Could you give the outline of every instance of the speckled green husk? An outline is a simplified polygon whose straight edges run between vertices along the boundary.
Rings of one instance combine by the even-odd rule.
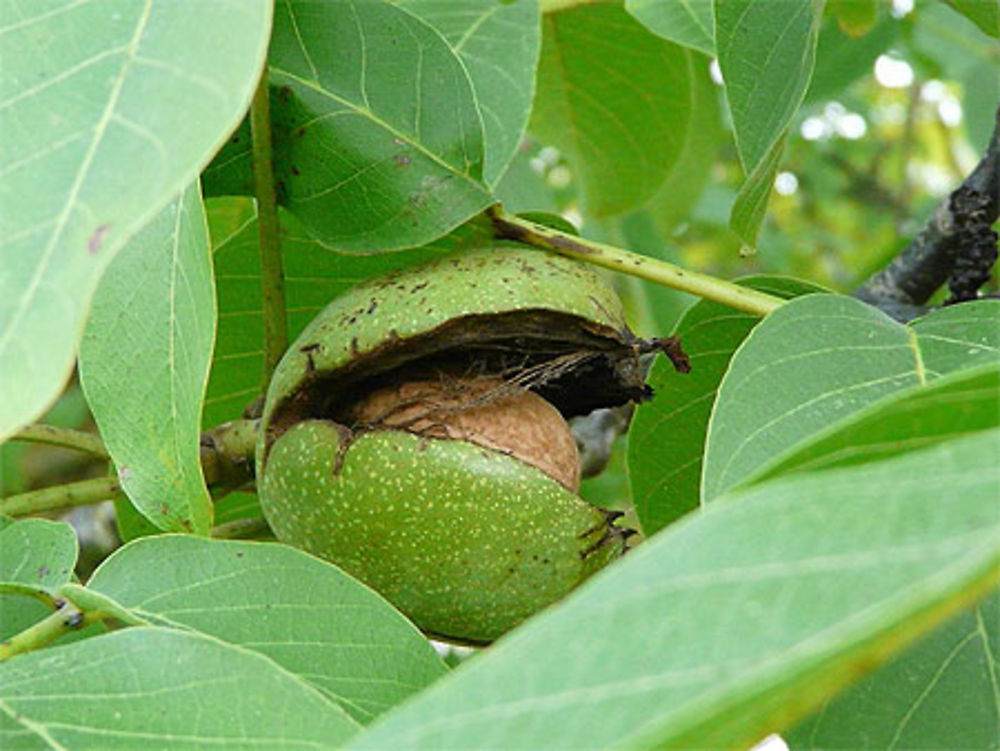
[[[427,336],[463,317],[489,317],[520,311],[544,311],[568,315],[563,325],[632,352],[620,302],[607,281],[585,265],[537,250],[500,247],[459,255],[363,283],[334,300],[305,329],[280,362],[269,387],[257,447],[258,491],[264,513],[279,539],[305,549],[340,566],[380,592],[425,631],[457,641],[485,644],[565,594],[624,550],[622,532],[609,526],[607,513],[586,503],[539,469],[503,454],[460,441],[425,439],[400,431],[361,432],[343,452],[340,443],[349,433],[309,400],[330,404],[344,397],[344,372],[356,383],[372,373],[368,367],[386,368],[383,352],[396,353],[390,367],[399,368],[419,356]],[[400,360],[399,345],[410,340],[422,343]]]
[[[261,488],[261,502],[277,536],[334,563],[379,591],[428,633],[470,643],[488,643],[567,592],[623,552],[623,539],[617,535],[597,544],[609,530],[605,514],[568,491],[538,469],[503,454],[460,441],[425,439],[397,430],[357,435],[337,468],[341,436],[339,427],[327,421],[305,420],[275,441]]]
[[[626,330],[622,306],[612,287],[591,268],[570,259],[532,249],[499,247],[447,257],[429,264],[366,281],[338,297],[310,322],[280,361],[269,386],[263,418],[265,426],[276,408],[309,376],[331,371],[388,343],[425,333],[460,316],[506,313],[519,310],[543,309],[574,315],[617,331]]]

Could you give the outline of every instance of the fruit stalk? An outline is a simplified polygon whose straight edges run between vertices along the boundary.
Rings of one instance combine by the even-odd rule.
[[[657,284],[693,294],[756,315],[765,316],[784,303],[782,299],[708,275],[684,269],[664,261],[580,237],[506,213],[500,206],[496,204],[487,212],[499,236],[548,250],[574,259],[647,280]]]

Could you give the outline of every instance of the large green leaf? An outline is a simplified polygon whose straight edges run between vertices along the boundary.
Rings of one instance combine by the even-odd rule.
[[[892,394],[814,434],[810,439],[797,445],[788,453],[780,455],[754,472],[746,482],[757,482],[791,472],[803,472],[874,461],[959,436],[997,427],[1000,423],[1000,361],[981,368],[970,368],[951,373],[925,384],[918,384]]]
[[[253,201],[245,198],[210,199],[206,208],[213,241],[215,272],[219,303],[219,327],[207,396],[203,424],[208,427],[238,417],[249,402],[262,392],[263,360],[263,322],[261,300],[259,230]],[[293,340],[304,327],[330,300],[367,277],[429,259],[442,252],[444,241],[432,247],[375,255],[346,254],[326,248],[310,236],[291,213],[280,211],[289,338]]]
[[[747,246],[754,246],[782,154],[788,127],[806,92],[813,69],[818,29],[822,15],[823,0],[802,0],[798,2],[762,2],[758,0],[729,0],[714,3],[717,49],[738,152],[747,179],[732,210],[730,225]]]
[[[817,294],[793,301],[778,309],[750,334],[736,354],[721,384],[709,427],[704,460],[702,500],[707,502],[751,476],[764,465],[830,425],[899,390],[928,382],[950,371],[1000,360],[1000,301],[984,301],[941,309],[907,326],[895,322],[876,309],[851,298]]]
[[[76,535],[68,524],[41,519],[27,519],[15,522],[8,522],[0,530],[0,586],[8,585],[12,589],[20,590],[52,592],[71,579],[78,554]]]
[[[780,730],[978,596],[1000,575],[1000,465],[995,460],[1000,436],[995,430],[882,462],[764,483],[681,521],[584,584],[573,596],[526,624],[414,700],[383,717],[350,748],[681,748],[746,748],[769,732]]]
[[[626,9],[653,32],[671,41],[697,50],[711,56],[715,55],[714,24],[712,0],[625,0]]]
[[[814,63],[817,33],[822,15],[823,0],[804,0],[800,2],[762,2],[758,0],[729,0],[714,3],[717,51],[733,123],[736,142],[745,173],[754,172],[786,130],[807,89]]]
[[[211,501],[202,474],[199,453],[201,414],[215,332],[215,294],[204,208],[195,182],[126,245],[106,271],[94,299],[80,351],[80,379],[108,450],[115,462],[121,486],[143,515],[162,529],[208,534],[212,523]]]
[[[0,376],[5,388],[0,407],[0,440],[36,417],[55,399],[69,374],[89,303],[103,270],[126,241],[195,178],[245,112],[264,57],[270,29],[270,0],[220,0],[200,3],[159,0],[126,3],[109,0],[59,0],[43,3],[5,3],[0,74],[0,239],[3,273],[0,277]]]
[[[134,749],[138,747],[164,749],[324,749],[346,740],[358,727],[336,704],[265,657],[201,635],[162,628],[130,628],[67,646],[21,656],[0,665],[0,744],[5,750],[52,748]]]
[[[135,541],[113,554],[92,577],[88,587],[108,596],[141,617],[157,624],[191,629],[261,653],[314,686],[363,723],[444,675],[445,667],[423,636],[400,614],[374,592],[334,567],[295,549],[276,544],[201,540],[187,536],[161,536]]]
[[[691,53],[688,57],[688,77],[690,85],[691,122],[677,158],[666,179],[645,207],[664,238],[670,238],[677,225],[690,220],[691,208],[702,194],[711,173],[723,135],[717,86],[712,82],[709,71],[709,61],[701,55]],[[662,239],[655,244],[637,245],[632,249],[649,254],[662,255],[663,251],[659,249],[669,245],[669,241]]]
[[[437,31],[410,13],[376,0],[289,0],[277,6],[269,57],[275,149],[275,164],[281,200],[323,244],[351,251],[400,248],[422,244],[444,234],[490,204],[490,196],[483,184],[483,132],[473,90],[463,64]]]
[[[641,205],[655,194],[678,159],[692,123],[691,85],[688,71],[690,51],[651,34],[621,7],[607,3],[576,7],[545,15],[543,22],[543,41],[535,103],[530,129],[536,136],[564,152],[581,181],[586,209],[597,215],[621,214]]]
[[[717,388],[736,348],[760,319],[715,302],[701,300],[688,309],[674,331],[691,361],[691,373],[678,375],[671,363],[662,358],[653,364],[648,381],[654,392],[654,399],[638,407],[628,434],[628,466],[633,501],[644,532],[649,536],[699,506],[702,457],[708,423]],[[781,297],[821,291],[816,285],[780,277],[752,277],[737,282]]]
[[[513,157],[524,133],[531,110],[541,39],[538,0],[513,0],[485,3],[480,0],[397,0],[399,5],[425,20],[441,32],[461,59],[469,74],[483,122],[485,142],[484,181],[489,185],[495,185]]]
[[[1000,592],[995,591],[975,607],[948,621],[923,640],[841,695],[824,704],[818,712],[793,730],[781,734],[793,751],[821,749],[906,749],[914,751],[939,751],[943,749],[961,749],[965,751],[995,751],[1000,733],[1000,713],[998,709],[997,676],[1000,669],[997,646],[1000,641]]]

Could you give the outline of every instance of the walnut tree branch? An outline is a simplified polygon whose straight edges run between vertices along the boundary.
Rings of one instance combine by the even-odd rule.
[[[926,312],[923,306],[933,293],[949,280],[955,271],[963,239],[968,233],[971,213],[978,227],[987,227],[997,220],[1000,201],[1000,108],[998,106],[994,131],[983,158],[961,186],[939,204],[933,215],[911,242],[889,265],[866,280],[854,293],[856,297],[877,306],[896,318],[909,319]]]

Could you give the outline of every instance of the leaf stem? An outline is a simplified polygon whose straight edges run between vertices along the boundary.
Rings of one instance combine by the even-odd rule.
[[[0,663],[14,656],[44,647],[70,631],[79,630],[94,622],[103,621],[116,622],[132,626],[149,626],[150,622],[123,607],[109,597],[76,584],[68,583],[59,588],[56,593],[19,591],[13,593],[39,597],[55,611],[33,625],[0,643]]]
[[[288,345],[284,288],[284,280],[272,155],[272,139],[269,109],[269,91],[267,70],[265,66],[252,101],[250,111],[255,189],[257,203],[261,272],[261,285],[264,327],[264,343],[265,357],[262,390],[266,390],[274,369]]]
[[[785,303],[782,299],[708,275],[684,269],[664,261],[630,252],[623,249],[589,240],[506,213],[497,205],[487,211],[500,236],[552,251],[562,255],[633,276],[688,293],[757,315],[766,315]]]
[[[106,500],[114,500],[124,498],[125,494],[116,478],[110,477],[100,477],[27,492],[0,499],[0,514],[11,516],[20,516],[40,513],[96,503]]]
[[[17,655],[44,647],[70,631],[80,629],[89,623],[90,619],[79,609],[67,601],[63,606],[33,625],[0,643],[0,663]]]
[[[254,449],[260,420],[241,419],[225,423],[203,433],[201,439],[200,456],[204,477],[215,499],[253,482]],[[19,516],[55,511],[104,501],[125,499],[126,495],[115,477],[101,477],[30,491],[0,499],[0,514]],[[100,444],[98,437],[76,431],[62,431],[92,438]],[[68,445],[66,436],[57,445]]]
[[[11,440],[39,443],[77,450],[105,459],[110,459],[108,452],[99,436],[93,433],[48,425],[37,424],[28,426],[11,436]]]
[[[274,539],[274,534],[265,520],[261,518],[236,519],[219,525],[213,529],[211,536],[216,539],[238,540],[243,539]]]

